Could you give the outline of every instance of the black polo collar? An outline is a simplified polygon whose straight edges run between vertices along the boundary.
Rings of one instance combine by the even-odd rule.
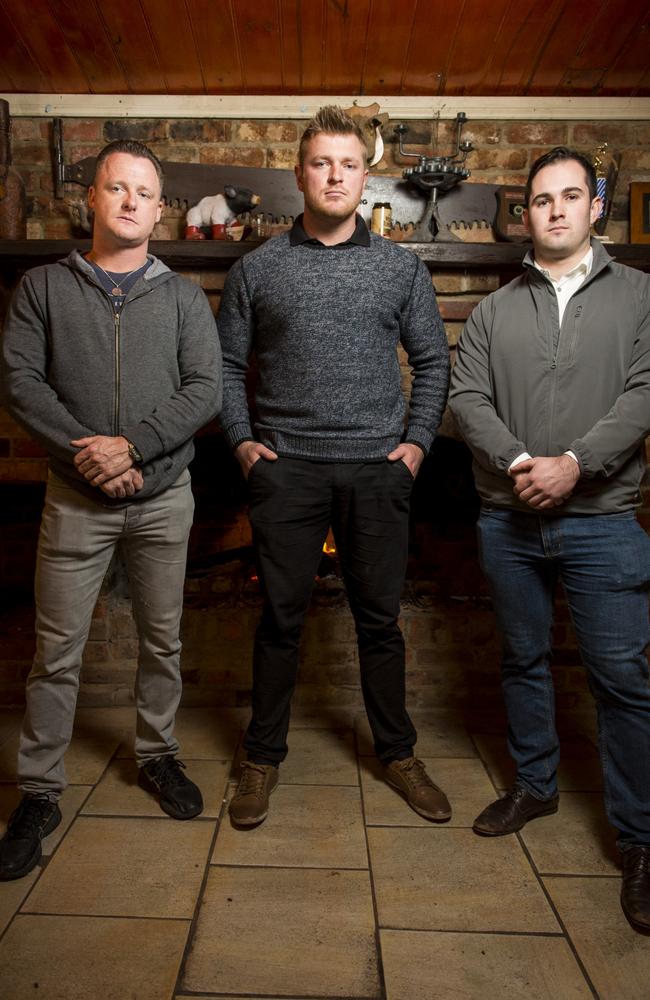
[[[319,240],[313,237],[309,237],[305,231],[303,225],[303,216],[301,213],[296,219],[289,233],[289,241],[291,246],[308,245],[322,247],[327,246]],[[334,247],[326,247],[329,249],[351,245],[357,245],[366,247],[370,245],[370,237],[368,229],[362,217],[357,214],[355,229],[349,239],[339,244],[335,244]]]

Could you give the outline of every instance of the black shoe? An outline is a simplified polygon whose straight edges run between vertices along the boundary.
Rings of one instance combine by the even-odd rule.
[[[0,880],[6,881],[20,878],[26,875],[37,865],[42,855],[41,840],[59,825],[62,817],[57,802],[49,800],[46,795],[32,794],[25,794],[18,806],[11,815],[6,832],[0,843]]]
[[[165,755],[146,762],[139,768],[138,785],[158,796],[160,805],[164,812],[176,819],[188,819],[199,815],[203,810],[203,800],[199,788],[182,773],[186,765],[171,755]]]
[[[557,812],[559,799],[557,795],[550,799],[544,800],[538,799],[519,785],[505,793],[503,797],[490,804],[474,821],[473,828],[476,833],[487,836],[499,836],[514,833],[521,829],[529,820]]]
[[[650,932],[650,846],[639,845],[626,848],[622,853],[623,878],[621,890],[621,906],[627,918],[634,928]]]

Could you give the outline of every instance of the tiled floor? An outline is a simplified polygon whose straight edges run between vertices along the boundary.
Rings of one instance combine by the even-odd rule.
[[[186,1000],[347,998],[351,1000],[568,1000],[596,997],[606,1000],[646,1000],[650,994],[650,938],[636,934],[625,922],[618,903],[619,879],[613,836],[603,817],[595,745],[579,726],[569,724],[560,779],[562,791],[560,813],[531,823],[520,836],[483,840],[470,831],[474,815],[510,781],[511,771],[498,725],[468,728],[454,715],[417,716],[420,754],[453,803],[452,822],[436,826],[417,816],[383,780],[370,746],[366,719],[327,715],[294,716],[289,751],[266,823],[245,832],[232,829],[225,809],[237,768],[243,713],[237,710],[183,709],[177,727],[188,772],[202,786],[206,807],[203,817],[184,824],[168,819],[138,785],[131,751],[132,711],[127,709],[80,710],[67,764],[70,785],[62,799],[63,823],[44,843],[44,865],[22,881],[0,884],[0,995],[15,1000]],[[0,710],[0,829],[17,800],[12,777],[20,713]]]

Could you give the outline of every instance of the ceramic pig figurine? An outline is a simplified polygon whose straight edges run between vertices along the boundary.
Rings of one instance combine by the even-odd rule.
[[[226,226],[240,213],[252,210],[261,201],[260,197],[247,188],[233,185],[225,185],[224,193],[205,197],[201,200],[187,212],[185,238],[198,240],[206,238],[201,229],[202,226],[212,226],[212,239],[226,239]]]

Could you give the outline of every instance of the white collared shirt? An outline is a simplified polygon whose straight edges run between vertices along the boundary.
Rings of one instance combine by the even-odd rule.
[[[591,245],[584,257],[572,270],[558,278],[554,278],[547,270],[534,260],[534,265],[551,283],[555,291],[558,303],[559,321],[561,326],[564,313],[569,300],[582,284],[591,271],[593,263],[593,250]]]

